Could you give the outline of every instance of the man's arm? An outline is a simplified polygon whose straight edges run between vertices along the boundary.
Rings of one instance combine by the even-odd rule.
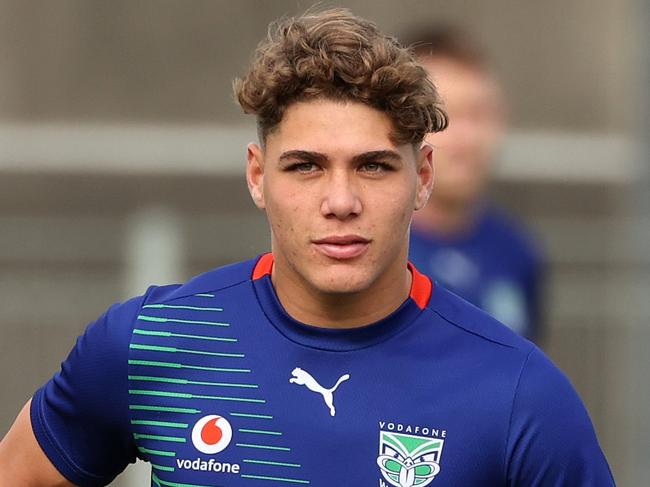
[[[32,429],[30,418],[30,400],[22,409],[10,430],[0,443],[0,487],[20,486],[29,487],[74,487],[74,485],[62,476],[49,460],[37,442]]]
[[[10,464],[11,475],[23,475],[23,465],[49,460],[49,464],[35,475],[44,475],[44,481],[0,483],[0,487],[29,486],[106,486],[137,457],[137,449],[131,429],[128,399],[128,369],[129,345],[136,316],[144,299],[140,297],[113,306],[97,320],[86,328],[57,373],[36,391],[27,407],[21,413],[3,445],[0,456],[0,465]],[[61,473],[53,483],[49,483],[53,467]]]

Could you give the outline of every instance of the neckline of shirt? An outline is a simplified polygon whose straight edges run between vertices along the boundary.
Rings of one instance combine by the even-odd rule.
[[[271,271],[273,264],[272,253],[261,255],[253,272],[252,281],[259,305],[273,326],[286,338],[294,342],[308,347],[322,350],[342,352],[356,350],[369,347],[385,341],[413,323],[427,305],[432,293],[432,282],[409,263],[409,268],[413,276],[410,295],[397,309],[381,320],[364,326],[343,329],[315,326],[303,323],[295,319],[288,314],[278,297],[271,280]]]

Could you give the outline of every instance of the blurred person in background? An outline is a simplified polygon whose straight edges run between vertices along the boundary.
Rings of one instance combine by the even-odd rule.
[[[503,95],[497,80],[488,65],[480,45],[467,34],[454,26],[443,24],[413,31],[404,36],[404,44],[409,45],[420,62],[428,71],[442,98],[449,117],[449,126],[444,132],[428,134],[426,141],[435,147],[434,163],[435,173],[434,189],[427,206],[414,214],[410,243],[410,257],[416,266],[435,280],[496,318],[529,339],[537,340],[541,337],[540,298],[543,270],[543,258],[531,235],[515,220],[487,200],[486,191],[494,162],[501,143],[505,124],[505,109]]]

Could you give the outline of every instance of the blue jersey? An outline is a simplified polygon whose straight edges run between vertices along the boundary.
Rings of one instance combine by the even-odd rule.
[[[541,255],[530,236],[516,223],[492,206],[481,209],[472,227],[463,234],[448,237],[412,229],[410,244],[410,259],[420,270],[445,287],[488,313],[520,334],[530,339],[535,339],[539,333],[539,299],[543,268]]]
[[[112,307],[82,335],[60,371],[34,395],[30,415],[36,438],[50,460],[67,479],[81,486],[104,486],[138,456],[152,464],[152,486],[265,487],[295,485],[328,486],[494,486],[595,487],[615,485],[587,414],[569,381],[536,347],[478,309],[439,287],[412,267],[413,282],[410,297],[393,313],[375,324],[352,329],[331,329],[310,326],[293,320],[281,306],[270,279],[272,255],[214,270],[181,285],[150,288],[145,295]]]

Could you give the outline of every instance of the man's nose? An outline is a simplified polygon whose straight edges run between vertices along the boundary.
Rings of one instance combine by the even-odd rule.
[[[358,189],[354,183],[353,176],[346,171],[333,171],[326,180],[321,208],[322,214],[326,217],[334,217],[343,220],[347,219],[353,216],[358,216],[362,210],[362,203],[359,194]]]

